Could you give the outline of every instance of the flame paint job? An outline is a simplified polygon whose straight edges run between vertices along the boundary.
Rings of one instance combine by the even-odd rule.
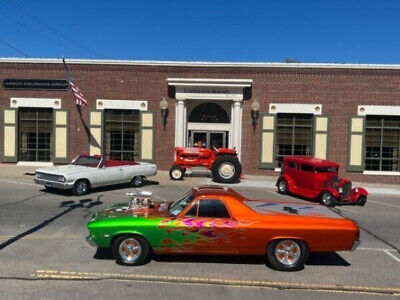
[[[350,250],[354,241],[358,239],[359,231],[357,226],[352,220],[346,219],[327,208],[316,204],[310,204],[276,201],[254,201],[247,199],[231,189],[224,189],[220,187],[205,186],[191,190],[194,198],[188,206],[176,217],[170,215],[168,211],[160,211],[155,207],[144,215],[127,210],[121,210],[124,204],[117,205],[113,208],[97,213],[88,225],[91,238],[99,247],[111,247],[113,238],[123,234],[135,234],[143,236],[149,243],[155,253],[240,254],[253,254],[260,255],[265,254],[266,248],[269,242],[275,239],[288,238],[304,240],[312,251],[331,251]],[[191,206],[203,199],[223,200],[232,218],[185,217]]]

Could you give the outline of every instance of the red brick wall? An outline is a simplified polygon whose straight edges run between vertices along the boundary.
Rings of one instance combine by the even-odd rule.
[[[268,103],[309,103],[322,104],[322,114],[330,116],[329,159],[339,162],[342,166],[341,175],[357,181],[400,184],[400,176],[367,176],[360,173],[346,173],[349,118],[357,114],[357,106],[361,104],[368,105],[400,105],[400,70],[331,69],[295,68],[269,68],[209,67],[94,65],[68,65],[74,80],[89,101],[88,107],[83,108],[84,122],[88,123],[87,116],[88,109],[95,109],[95,99],[114,99],[148,100],[149,109],[156,112],[156,162],[160,171],[169,169],[173,161],[175,114],[174,98],[168,97],[168,87],[165,79],[172,77],[185,78],[240,78],[253,80],[252,99],[257,99],[261,105],[261,112],[268,112]],[[7,108],[11,97],[62,98],[62,109],[70,109],[70,145],[69,154],[71,158],[80,153],[88,153],[87,137],[77,113],[71,90],[65,91],[28,91],[6,90],[0,87],[0,109]],[[259,169],[259,124],[254,133],[250,113],[251,100],[245,100],[243,104],[242,157],[244,174],[277,175],[274,171]],[[27,78],[60,79],[65,78],[63,67],[58,64],[0,63],[0,80],[7,78]],[[159,103],[163,97],[167,97],[169,104],[169,114],[165,131],[162,129]],[[2,140],[3,130],[0,130],[0,140]]]

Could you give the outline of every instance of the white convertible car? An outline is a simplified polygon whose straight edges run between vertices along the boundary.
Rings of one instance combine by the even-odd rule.
[[[145,178],[156,174],[157,170],[155,164],[149,163],[128,161],[106,160],[99,156],[80,155],[74,159],[70,165],[42,168],[35,171],[35,183],[43,185],[49,189],[55,188],[58,189],[71,189],[74,195],[80,196],[89,193],[91,188],[130,182],[133,187],[138,187],[142,185]]]

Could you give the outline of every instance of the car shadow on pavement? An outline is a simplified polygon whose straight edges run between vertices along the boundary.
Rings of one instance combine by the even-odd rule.
[[[47,226],[57,219],[70,212],[78,208],[88,209],[94,206],[104,204],[98,198],[95,202],[94,200],[89,198],[85,199],[82,199],[77,202],[73,201],[64,201],[60,203],[59,208],[66,208],[66,209],[54,216],[31,228],[15,236],[0,244],[0,250],[1,250],[19,240],[38,231],[43,228]]]
[[[338,254],[335,252],[313,252],[315,253],[311,253],[307,261],[306,260],[306,265],[310,265],[329,266],[344,266],[346,267],[352,265],[344,259]]]
[[[165,262],[204,263],[235,264],[263,265],[267,265],[265,256],[246,256],[224,255],[170,255],[152,255],[151,260],[158,262]],[[311,253],[305,265],[334,266],[350,266],[350,264],[335,252],[329,252],[325,253]],[[111,249],[98,247],[96,252],[93,257],[94,258],[100,260],[114,260]]]
[[[91,189],[91,193],[95,193],[123,189],[130,188],[134,188],[136,187],[132,187],[129,183],[127,184],[123,184],[113,185],[102,187],[95,188]],[[72,191],[70,190],[54,189],[44,189],[46,188],[39,190],[42,192],[50,193],[58,195],[71,197],[71,194],[73,197]],[[144,188],[147,186],[155,185],[159,185],[159,182],[151,180],[145,180],[142,186],[137,188]]]

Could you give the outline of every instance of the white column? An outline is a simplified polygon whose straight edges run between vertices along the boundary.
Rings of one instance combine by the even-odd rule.
[[[176,109],[176,131],[175,129],[176,137],[176,146],[184,146],[185,125],[184,122],[184,109],[185,105],[183,100],[177,100]]]
[[[233,111],[232,122],[233,126],[232,141],[232,147],[233,147],[240,153],[241,128],[241,120],[240,116],[241,108],[241,101],[235,100],[233,102]]]

